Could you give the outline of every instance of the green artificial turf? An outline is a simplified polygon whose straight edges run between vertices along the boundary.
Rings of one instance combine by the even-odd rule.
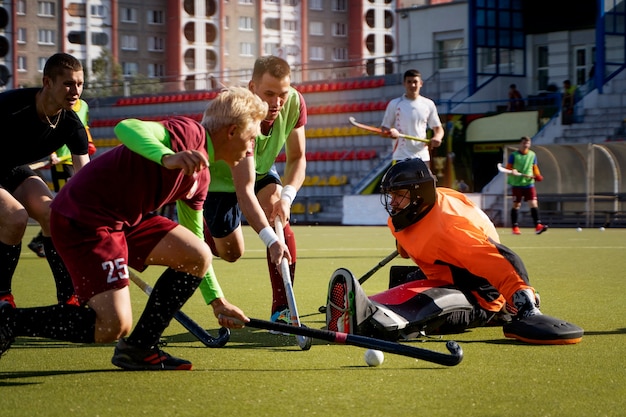
[[[381,367],[369,368],[363,360],[364,349],[315,340],[310,351],[300,351],[293,337],[272,335],[260,329],[234,330],[229,343],[222,349],[205,348],[174,321],[164,334],[167,352],[193,361],[193,372],[124,372],[109,364],[114,345],[79,345],[42,339],[18,338],[11,350],[0,359],[0,416],[307,416],[311,415],[404,416],[622,416],[626,409],[626,284],[626,229],[600,231],[596,229],[553,229],[537,237],[529,228],[520,236],[511,236],[509,230],[501,229],[502,241],[522,256],[533,283],[541,295],[543,313],[572,321],[586,330],[581,344],[566,346],[530,346],[504,338],[500,328],[481,328],[442,338],[411,342],[420,347],[445,352],[445,340],[456,339],[464,350],[464,359],[458,366],[448,367],[387,353]],[[394,249],[393,239],[386,227],[352,227],[294,226],[299,246],[295,290],[302,322],[312,328],[324,327],[324,316],[316,311],[325,302],[328,282],[336,268],[348,268],[358,279]],[[263,245],[246,226],[246,255],[233,265],[217,259],[214,266],[229,301],[241,307],[251,317],[269,319],[271,295]],[[12,285],[17,303],[23,307],[54,303],[53,283],[46,261],[38,258],[25,247]],[[182,310],[215,333],[218,324],[198,293]],[[386,289],[390,265],[410,265],[409,261],[397,258],[362,285],[368,295]],[[131,287],[135,320],[139,317],[147,297],[135,286]],[[163,269],[152,267],[140,275],[152,284]],[[25,244],[37,230],[29,226]]]

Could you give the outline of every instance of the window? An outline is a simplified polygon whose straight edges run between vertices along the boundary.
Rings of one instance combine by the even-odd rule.
[[[137,9],[133,8],[122,8],[120,12],[120,18],[121,22],[128,23],[136,23],[137,21]]]
[[[266,29],[276,30],[280,30],[280,19],[278,18],[267,18],[265,21],[265,25]]]
[[[90,7],[92,17],[98,17],[102,18],[106,17],[106,13],[105,6],[103,5],[91,5],[91,9]]]
[[[17,59],[17,69],[19,72],[23,72],[27,71],[27,58],[23,56],[18,56]]]
[[[238,3],[241,4],[246,4],[251,5],[253,4],[253,0],[239,0]]]
[[[333,48],[333,54],[332,59],[335,61],[343,61],[347,60],[348,56],[348,52],[346,48]]]
[[[224,16],[224,28],[226,31],[229,27],[229,25],[230,19],[228,15]]]
[[[240,55],[243,56],[253,56],[254,54],[254,47],[252,43],[246,42],[241,42],[240,45]]]
[[[138,64],[133,62],[124,62],[123,64],[122,62],[122,67],[123,75],[126,76],[134,76],[138,74]]]
[[[347,9],[347,0],[332,0],[332,10],[335,11],[346,11]]]
[[[285,20],[284,23],[284,30],[287,31],[292,32],[296,32],[297,30],[297,22],[293,20]]]
[[[45,1],[42,1],[38,2],[38,16],[54,17],[55,15],[55,3],[53,2]]]
[[[323,0],[311,0],[309,1],[310,9],[313,10],[323,10]]]
[[[238,27],[240,30],[251,31],[253,30],[253,19],[252,17],[248,17],[242,16],[244,17],[239,17],[239,25]]]
[[[38,63],[38,72],[43,73],[43,70],[47,61],[48,57],[39,57],[37,61]]]
[[[549,76],[549,55],[548,46],[539,46],[537,49],[537,74],[538,86],[537,86],[539,90],[546,90],[548,86]]]
[[[312,60],[319,61],[324,60],[324,48],[320,46],[312,46],[309,51],[310,57],[309,55],[310,60]]]
[[[138,40],[137,36],[129,35],[123,35],[121,38],[121,49],[124,50],[137,50],[138,48]]]
[[[149,37],[148,40],[148,50],[151,51],[164,51],[164,47],[165,43],[163,38],[157,37]]]
[[[165,75],[165,70],[164,65],[160,64],[148,64],[148,77],[153,78],[164,77]]]
[[[337,22],[332,24],[332,35],[334,36],[338,36],[343,37],[347,36],[347,27],[346,23],[341,22]]]
[[[25,28],[18,28],[17,33],[17,43],[20,44],[25,44],[27,40],[27,29]]]
[[[55,33],[53,30],[41,29],[38,32],[38,44],[47,45],[54,45],[55,37]]]
[[[26,13],[26,1],[24,0],[18,0],[16,4],[16,14],[19,15],[25,15]]]
[[[279,47],[279,45],[278,43],[274,43],[266,42],[268,43],[264,43],[264,54],[267,55],[276,55],[276,52]]]
[[[310,35],[319,36],[323,36],[324,34],[324,29],[323,22],[313,21],[312,20],[309,24],[309,31]]]
[[[164,20],[164,15],[163,11],[159,10],[151,10],[147,12],[147,20],[148,24],[164,24],[165,18]]]
[[[463,49],[464,44],[463,39],[449,39],[445,40],[440,40],[435,43],[437,44],[438,68],[440,69],[463,68]]]

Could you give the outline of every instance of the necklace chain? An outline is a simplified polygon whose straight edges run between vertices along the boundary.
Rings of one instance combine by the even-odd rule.
[[[44,113],[45,116],[48,123],[52,129],[55,129],[59,123],[62,111],[60,111],[57,116],[56,121],[57,122],[53,123],[52,122],[48,115]]]

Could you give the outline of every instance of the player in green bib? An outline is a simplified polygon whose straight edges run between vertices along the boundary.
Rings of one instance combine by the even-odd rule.
[[[525,136],[520,139],[519,149],[510,153],[506,167],[514,172],[508,175],[508,183],[512,188],[513,203],[511,211],[512,234],[519,235],[521,233],[518,221],[518,215],[523,200],[525,200],[530,208],[531,213],[535,226],[535,233],[540,234],[544,232],[548,229],[548,225],[543,225],[540,219],[539,214],[537,195],[535,186],[535,182],[544,180],[537,164],[537,158],[535,152],[530,149],[532,141],[530,137]]]
[[[294,234],[289,225],[290,208],[305,178],[306,161],[305,154],[305,126],[307,119],[305,102],[301,94],[291,86],[291,74],[289,64],[277,56],[267,56],[256,59],[249,89],[269,105],[268,115],[261,124],[261,133],[257,136],[254,151],[237,166],[232,169],[221,163],[210,164],[211,182],[204,210],[204,215],[210,234],[207,240],[214,254],[229,262],[234,262],[244,254],[244,242],[242,228],[242,213],[267,247],[267,257],[273,296],[271,311],[271,320],[290,323],[290,317],[281,276],[277,267],[284,257],[289,261],[292,283],[294,279],[296,259],[296,244]],[[284,146],[286,157],[286,163],[282,181],[273,163]],[[272,226],[278,215],[284,223],[285,244],[280,242]]]

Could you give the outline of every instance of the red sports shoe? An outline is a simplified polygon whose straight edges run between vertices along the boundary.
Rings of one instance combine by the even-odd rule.
[[[548,226],[547,225],[543,225],[539,223],[539,224],[536,225],[535,232],[537,235],[542,233],[548,230]]]
[[[518,226],[514,226],[512,229],[512,234],[515,235],[521,235],[521,232],[519,227]]]
[[[1,295],[0,298],[0,303],[1,301],[5,301],[7,302],[14,308],[16,308],[16,305],[14,301],[14,297],[13,295],[9,293],[10,294]]]

